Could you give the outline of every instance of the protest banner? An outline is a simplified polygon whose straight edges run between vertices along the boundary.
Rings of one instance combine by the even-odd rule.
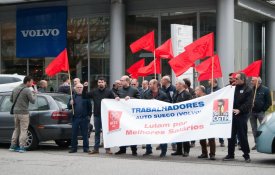
[[[101,110],[102,114],[102,123],[104,143],[104,147],[107,148],[117,146],[130,145],[153,144],[178,142],[196,140],[208,138],[230,138],[231,136],[232,115],[234,94],[235,86],[228,86],[209,95],[183,102],[173,104],[155,100],[132,99],[128,100],[121,99],[117,101],[113,99],[106,99],[102,100]]]

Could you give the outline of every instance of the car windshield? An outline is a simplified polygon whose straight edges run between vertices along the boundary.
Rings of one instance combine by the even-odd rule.
[[[68,95],[51,95],[53,98],[62,109],[67,109],[67,105],[69,101],[69,97],[71,96]]]

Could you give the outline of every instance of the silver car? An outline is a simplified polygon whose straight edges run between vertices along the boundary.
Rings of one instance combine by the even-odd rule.
[[[30,118],[30,122],[28,132],[28,137],[27,146],[29,150],[37,148],[38,144],[43,141],[54,140],[56,144],[62,147],[68,147],[71,143],[71,132],[72,128],[71,123],[71,112],[67,109],[67,105],[69,98],[69,96],[65,94],[49,93],[37,94],[37,98],[35,104],[29,104]],[[0,93],[0,143],[10,143],[11,138],[14,128],[14,117],[10,113],[10,111],[12,104],[10,101],[10,97],[11,93],[9,92],[7,93]]]
[[[262,123],[257,130],[256,140],[257,146],[256,144],[256,148],[258,152],[271,154],[275,153],[275,112],[274,112],[267,115]]]

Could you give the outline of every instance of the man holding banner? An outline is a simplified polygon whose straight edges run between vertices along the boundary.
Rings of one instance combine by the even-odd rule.
[[[176,103],[189,100],[192,99],[192,95],[186,90],[187,88],[187,87],[184,80],[177,80],[176,85],[176,92],[173,97],[172,100],[173,103]],[[189,156],[190,148],[190,142],[188,141],[186,142],[178,142],[176,143],[177,145],[176,151],[173,153],[170,154],[174,156],[178,155],[182,155],[183,157],[187,157]],[[184,149],[184,153],[182,152],[183,150],[181,149]]]
[[[129,77],[130,76],[125,75],[120,78],[121,85],[122,83],[122,88],[119,89],[118,94],[119,97],[116,97],[116,100],[119,100],[119,98],[125,98],[125,100],[129,100],[131,98],[135,98],[140,99],[140,94],[137,88],[130,86],[131,81]],[[115,153],[116,155],[125,154],[126,152],[126,146],[121,146],[119,151]],[[137,146],[135,145],[131,145],[132,154],[133,156],[137,156]]]
[[[144,94],[143,98],[146,99],[154,99],[162,101],[169,102],[169,99],[166,94],[162,91],[160,89],[158,81],[155,79],[151,79],[149,83],[149,90]],[[160,146],[161,152],[160,157],[164,157],[166,156],[167,148],[167,144],[160,144]],[[152,149],[151,144],[147,144],[146,147],[146,151],[144,155],[144,156],[152,154]]]
[[[249,163],[251,162],[250,155],[249,156],[250,150],[247,135],[247,124],[252,105],[252,100],[253,96],[252,94],[252,90],[246,83],[246,76],[245,74],[241,72],[236,75],[236,87],[234,95],[233,113],[232,130],[231,138],[229,139],[228,140],[228,155],[222,160],[226,161],[230,160],[234,160],[235,156],[234,157],[236,136],[237,132],[240,140],[241,149],[244,153],[243,156],[246,162]]]

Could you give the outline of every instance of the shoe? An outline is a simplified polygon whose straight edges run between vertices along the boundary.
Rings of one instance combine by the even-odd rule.
[[[146,147],[147,146],[143,144],[142,147],[142,149],[145,149]]]
[[[156,148],[156,150],[160,150],[160,146],[159,144]]]
[[[195,147],[195,143],[191,143],[190,145],[190,149],[191,148]]]
[[[223,158],[223,161],[231,161],[235,159],[234,156],[227,155],[227,156]]]
[[[177,151],[173,153],[170,154],[173,156],[182,155],[182,153],[181,152],[177,152]]]
[[[116,155],[126,154],[126,151],[119,150],[119,151],[114,154]]]
[[[90,155],[91,151],[89,149],[87,150],[83,150],[84,153],[89,153]]]
[[[145,154],[142,155],[145,156],[153,154],[152,153],[152,151],[148,152],[146,150]]]
[[[216,160],[215,155],[210,155],[210,160]]]
[[[245,162],[248,163],[252,162],[251,161],[251,159],[249,158],[245,158]]]
[[[134,156],[137,156],[137,151],[132,151],[132,155]]]
[[[26,152],[26,148],[24,147],[20,147],[18,151],[20,153],[25,153]]]
[[[186,152],[181,156],[186,157],[190,156],[188,155],[190,154]]]
[[[202,154],[199,156],[198,157],[199,159],[208,158],[208,155]]]
[[[250,149],[252,150],[256,150],[256,144],[255,146]]]
[[[113,154],[111,150],[106,150],[106,154]]]
[[[161,153],[160,156],[160,158],[162,158],[166,156],[166,153]]]
[[[99,154],[99,151],[98,150],[94,150],[88,153],[89,154]]]
[[[71,153],[76,153],[78,151],[73,149],[72,149],[68,152]]]
[[[225,147],[225,145],[226,144],[222,143],[221,142],[220,147]]]
[[[18,151],[19,148],[15,145],[11,145],[9,149],[9,151],[14,152]]]

